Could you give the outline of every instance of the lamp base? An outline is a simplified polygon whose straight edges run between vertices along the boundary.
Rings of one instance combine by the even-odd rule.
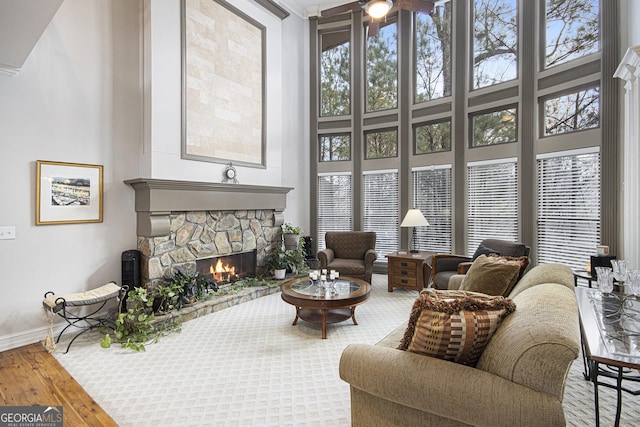
[[[419,250],[415,249],[411,249],[410,252],[411,253],[419,253]]]

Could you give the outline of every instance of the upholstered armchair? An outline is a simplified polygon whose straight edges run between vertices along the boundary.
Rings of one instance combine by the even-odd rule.
[[[376,236],[376,232],[349,231],[351,232],[326,232],[325,237],[326,249],[322,250],[318,252],[318,258],[322,269],[336,270],[342,275],[362,279],[371,284],[371,280],[373,269],[373,264],[377,257],[375,250]]]
[[[456,274],[465,274],[475,259],[482,254],[488,255],[493,253],[494,254],[513,257],[529,256],[530,248],[524,244],[509,241],[494,239],[486,239],[481,242],[473,256],[470,257],[461,255],[451,254],[436,254],[432,258],[431,284],[437,289],[449,289],[449,279]]]

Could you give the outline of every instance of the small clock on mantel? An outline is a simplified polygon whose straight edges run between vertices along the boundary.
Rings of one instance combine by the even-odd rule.
[[[225,183],[233,183],[235,184],[239,183],[239,182],[237,178],[237,172],[235,168],[230,161],[226,166],[223,173],[223,178],[222,182]]]

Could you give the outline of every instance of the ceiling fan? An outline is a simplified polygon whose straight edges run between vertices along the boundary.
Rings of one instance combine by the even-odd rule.
[[[371,17],[367,29],[369,37],[373,37],[378,33],[380,20],[385,17],[391,8],[395,6],[395,8],[428,14],[432,13],[435,5],[434,1],[424,0],[362,0],[348,3],[323,10],[321,12],[321,17],[328,17],[356,10],[362,9]]]

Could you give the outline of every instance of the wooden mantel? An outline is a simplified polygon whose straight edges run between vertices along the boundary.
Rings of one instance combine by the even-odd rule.
[[[135,209],[137,213],[137,235],[149,237],[168,235],[170,231],[170,212],[199,211],[224,211],[272,209],[280,213],[286,208],[286,195],[293,188],[285,187],[261,186],[237,184],[168,180],[140,178],[123,181],[135,190]]]

